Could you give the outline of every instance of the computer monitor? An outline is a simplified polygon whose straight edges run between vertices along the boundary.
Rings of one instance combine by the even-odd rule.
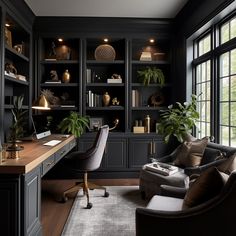
[[[36,138],[39,139],[46,137],[50,135],[51,135],[51,131],[50,130],[48,126],[47,128],[47,120],[45,116],[39,115],[34,115],[32,118],[32,124]]]

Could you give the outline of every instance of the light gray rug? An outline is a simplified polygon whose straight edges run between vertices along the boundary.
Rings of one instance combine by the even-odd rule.
[[[70,214],[62,234],[64,236],[135,236],[135,208],[141,206],[145,206],[146,202],[142,200],[137,186],[108,186],[107,189],[110,195],[107,199],[103,197],[104,191],[100,190],[96,190],[90,191],[90,200],[93,204],[93,207],[90,209],[85,209],[87,202],[85,196],[82,196],[82,191],[79,192],[76,198]]]

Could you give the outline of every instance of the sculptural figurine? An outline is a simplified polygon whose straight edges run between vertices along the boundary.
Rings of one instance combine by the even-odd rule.
[[[50,76],[51,80],[55,81],[58,80],[58,76],[56,71],[55,70],[51,70],[50,72]]]

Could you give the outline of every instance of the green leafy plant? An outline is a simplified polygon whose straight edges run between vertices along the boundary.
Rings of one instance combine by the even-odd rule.
[[[80,137],[83,133],[86,127],[88,128],[89,120],[87,117],[81,115],[77,112],[73,111],[71,111],[69,115],[62,120],[58,126],[59,130],[63,133],[67,132],[72,134],[76,136],[74,137]]]
[[[147,86],[148,85],[151,83],[159,83],[161,87],[162,86],[163,86],[165,82],[165,78],[163,73],[161,69],[154,67],[146,67],[145,69],[138,71],[137,70],[138,75],[141,79],[142,83]]]
[[[24,123],[25,125],[24,119],[25,121],[24,116],[27,111],[22,109],[23,105],[24,96],[17,96],[13,97],[13,107],[11,110],[13,117],[12,125],[10,126],[10,130],[9,141],[14,143],[14,142],[18,141],[22,136],[23,138],[24,130]]]
[[[158,130],[160,133],[164,135],[164,140],[166,144],[169,140],[171,136],[172,136],[176,137],[178,141],[182,143],[184,140],[187,134],[191,133],[192,128],[194,127],[196,122],[199,118],[199,114],[196,109],[197,97],[195,94],[191,95],[191,100],[189,103],[185,102],[182,104],[178,102],[177,101],[175,105],[170,105],[167,110],[163,111],[161,111],[160,119],[160,123],[158,126]]]

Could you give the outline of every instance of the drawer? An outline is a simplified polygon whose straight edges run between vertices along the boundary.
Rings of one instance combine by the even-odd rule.
[[[42,176],[46,174],[55,164],[54,155],[51,156],[45,160],[42,164]]]
[[[55,163],[56,163],[70,151],[69,146],[69,144],[66,144],[65,146],[58,150],[55,154]]]

